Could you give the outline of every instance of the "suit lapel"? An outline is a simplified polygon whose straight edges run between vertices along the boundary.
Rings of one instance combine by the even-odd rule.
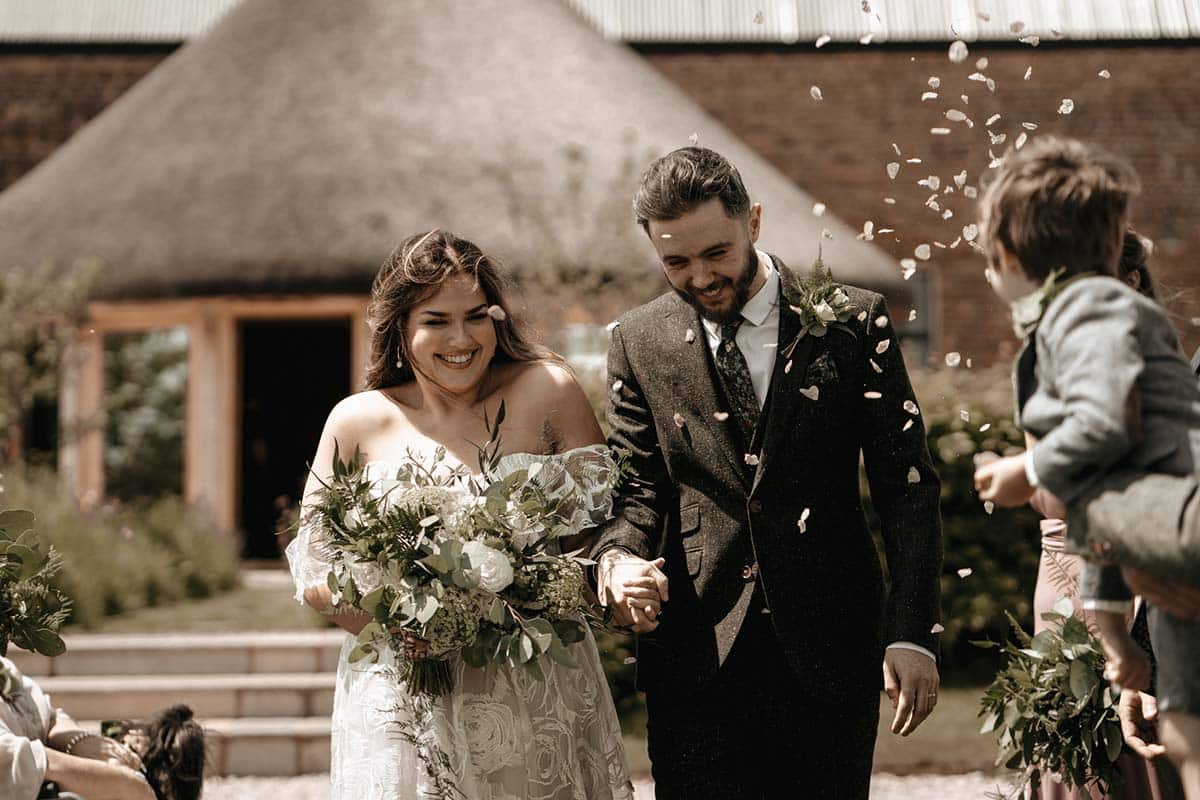
[[[675,341],[683,343],[686,353],[685,358],[676,358],[676,348],[670,345],[664,355],[665,365],[672,365],[675,377],[676,395],[692,412],[691,417],[710,432],[741,481],[748,486],[749,481],[743,453],[732,420],[718,421],[712,414],[727,409],[728,404],[721,389],[706,334],[697,311],[680,299],[668,319],[666,335]]]
[[[816,403],[799,393],[812,355],[817,338],[804,333],[799,316],[791,307],[801,302],[801,294],[797,276],[777,257],[771,256],[781,277],[781,296],[779,310],[779,344],[772,376],[767,406],[756,430],[754,452],[760,453],[760,461],[754,476],[752,490],[756,489],[769,465],[784,442],[805,438]],[[800,429],[785,437],[781,434],[789,423]]]

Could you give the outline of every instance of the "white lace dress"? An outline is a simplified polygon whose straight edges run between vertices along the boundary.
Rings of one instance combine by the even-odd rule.
[[[396,654],[386,649],[376,663],[347,662],[355,638],[348,634],[339,661],[332,719],[331,796],[335,800],[425,800],[429,798],[467,798],[477,800],[634,800],[620,729],[595,642],[589,630],[584,640],[571,646],[579,667],[569,668],[543,657],[544,683],[523,670],[497,666],[479,670],[455,661],[455,689],[448,695],[430,700],[409,694],[398,675]],[[512,454],[503,458],[496,472],[501,476],[541,461],[543,475],[554,473],[585,502],[587,513],[579,518],[580,531],[609,516],[612,500],[600,473],[609,462],[601,445],[551,455]],[[300,602],[307,588],[324,585],[330,564],[321,547],[321,530],[306,525],[286,550]],[[397,473],[397,466],[375,460],[367,465],[367,477],[386,483]],[[432,756],[442,756],[447,767],[438,774],[428,768]]]

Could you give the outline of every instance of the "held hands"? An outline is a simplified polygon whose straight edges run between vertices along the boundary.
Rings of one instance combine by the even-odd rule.
[[[1034,494],[1034,487],[1030,485],[1025,468],[1025,454],[1008,457],[977,458],[974,476],[974,484],[981,500],[990,501],[1002,507],[1013,507],[1022,505],[1030,501]]]
[[[883,664],[884,688],[896,713],[891,725],[891,731],[907,737],[931,714],[937,702],[940,680],[936,664],[929,656],[909,649],[894,647],[886,649]]]
[[[636,633],[647,633],[657,629],[663,604],[669,599],[667,578],[661,570],[666,561],[661,558],[649,561],[619,550],[610,550],[601,556],[598,580],[602,604],[611,606],[617,623],[630,629]]]
[[[1157,740],[1157,702],[1153,695],[1130,689],[1123,689],[1118,703],[1118,713],[1125,742],[1134,752],[1146,759],[1152,759],[1165,753],[1165,749]]]

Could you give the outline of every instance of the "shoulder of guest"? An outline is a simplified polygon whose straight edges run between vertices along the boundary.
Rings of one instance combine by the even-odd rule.
[[[1044,334],[1053,330],[1060,323],[1070,323],[1079,319],[1099,315],[1112,317],[1137,314],[1137,308],[1142,297],[1136,290],[1112,276],[1091,275],[1074,278],[1051,299],[1042,315],[1038,330]]]

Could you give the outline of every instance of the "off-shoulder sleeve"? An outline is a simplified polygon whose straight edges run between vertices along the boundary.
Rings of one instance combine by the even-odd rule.
[[[323,527],[316,523],[309,522],[301,525],[297,535],[287,547],[285,551],[295,587],[294,600],[303,603],[305,590],[325,585],[334,561],[334,554],[328,543]]]

